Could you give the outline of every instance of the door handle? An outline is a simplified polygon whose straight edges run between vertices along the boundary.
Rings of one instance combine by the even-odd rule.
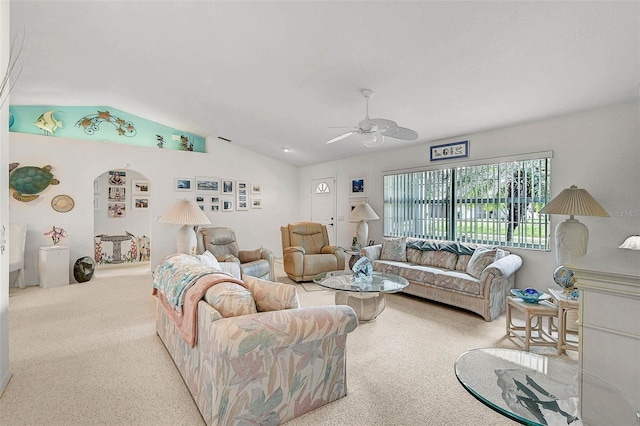
[[[328,226],[334,226],[334,223],[329,223]]]

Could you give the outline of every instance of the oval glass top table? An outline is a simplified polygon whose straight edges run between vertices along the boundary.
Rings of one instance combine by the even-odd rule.
[[[317,284],[323,287],[335,290],[335,304],[340,305],[349,305],[354,309],[360,321],[373,321],[384,309],[386,305],[384,294],[398,292],[408,286],[408,282],[405,278],[392,274],[377,272],[373,272],[372,276],[366,277],[355,277],[352,271],[345,270],[327,272],[316,275],[312,280]]]
[[[455,363],[455,373],[461,384],[474,396],[489,407],[518,422],[528,425],[569,425],[573,426],[618,425],[640,425],[639,415],[625,396],[616,388],[593,375],[558,359],[524,351],[498,348],[473,349],[462,354]]]

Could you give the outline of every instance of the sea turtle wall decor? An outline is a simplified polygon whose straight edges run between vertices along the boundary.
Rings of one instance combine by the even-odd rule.
[[[18,167],[20,163],[11,163],[9,166],[9,186],[13,191],[13,198],[19,201],[28,202],[38,198],[38,194],[44,190],[50,185],[56,185],[60,183],[51,172],[52,167],[49,164],[43,167],[29,166]]]

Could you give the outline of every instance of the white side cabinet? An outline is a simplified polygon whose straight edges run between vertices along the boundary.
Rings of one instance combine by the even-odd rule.
[[[39,252],[39,285],[43,288],[50,288],[69,284],[69,246],[50,246],[48,247],[40,247]]]

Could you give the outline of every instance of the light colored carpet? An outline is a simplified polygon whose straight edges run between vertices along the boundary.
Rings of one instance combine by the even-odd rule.
[[[10,366],[13,376],[0,400],[0,423],[15,425],[203,425],[203,421],[175,366],[155,332],[154,319],[155,300],[151,295],[151,275],[147,270],[127,268],[101,271],[90,282],[49,289],[10,289]],[[464,390],[455,377],[453,364],[460,354],[472,348],[496,346],[514,348],[518,346],[505,338],[504,317],[489,324],[474,314],[400,294],[387,296],[387,308],[376,321],[360,325],[347,339],[348,396],[291,421],[287,425],[509,425],[514,423],[485,406]],[[305,306],[334,304],[334,293],[306,283],[298,286],[300,302]],[[275,263],[278,281],[290,282],[283,272],[281,263]],[[551,348],[534,348],[535,352],[556,356]],[[575,364],[577,356],[571,353],[561,357]]]

